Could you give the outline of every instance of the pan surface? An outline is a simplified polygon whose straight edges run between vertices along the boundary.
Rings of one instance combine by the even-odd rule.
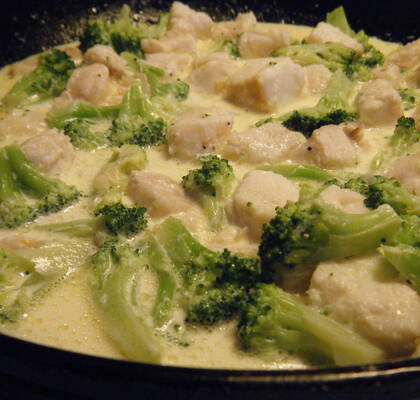
[[[420,359],[401,360],[373,366],[284,371],[245,371],[211,370],[156,366],[108,359],[63,351],[0,335],[0,399],[81,399],[132,398],[209,399],[297,399],[322,399],[359,400],[376,398],[383,399],[420,399]],[[405,43],[420,36],[420,8],[409,1],[389,2],[332,1],[328,0],[316,2],[300,0],[286,1],[240,0],[214,1],[195,0],[187,2],[191,7],[208,11],[215,19],[227,19],[241,11],[254,10],[259,20],[313,25],[324,18],[326,12],[343,3],[354,29],[364,29],[367,33],[381,38]],[[127,2],[135,10],[148,15],[155,10],[168,8],[170,1],[161,0],[139,1],[116,1],[111,4],[100,0],[14,0],[0,15],[1,48],[0,55],[0,66],[12,62],[48,47],[74,39],[80,29],[80,20],[87,16],[117,7]]]

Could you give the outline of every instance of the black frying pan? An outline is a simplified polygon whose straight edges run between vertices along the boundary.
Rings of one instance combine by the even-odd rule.
[[[244,371],[214,370],[167,367],[113,360],[63,351],[0,335],[0,399],[25,400],[58,399],[62,400],[123,398],[150,399],[221,400],[250,399],[273,400],[330,400],[362,400],[366,399],[391,400],[420,400],[420,358],[395,361],[378,365],[323,369],[283,371]],[[323,19],[326,13],[340,4],[344,5],[352,25],[356,29],[364,28],[368,34],[377,36],[383,39],[404,42],[420,37],[420,4],[406,0],[389,2],[383,1],[340,1],[326,0],[317,2],[300,0],[267,1],[263,0],[196,0],[187,2],[194,8],[204,9],[217,19],[233,17],[239,11],[253,10],[261,21],[281,21],[312,25]],[[79,21],[95,11],[100,12],[121,5],[123,1],[112,2],[112,6],[100,0],[8,0],[0,14],[1,45],[0,54],[0,66],[12,62],[48,47],[74,39],[80,29]],[[149,12],[158,9],[167,9],[170,2],[163,0],[141,0],[136,2],[126,1],[137,11]]]

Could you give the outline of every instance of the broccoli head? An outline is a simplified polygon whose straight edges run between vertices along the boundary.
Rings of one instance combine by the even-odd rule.
[[[213,229],[219,229],[225,218],[224,203],[230,193],[234,177],[232,168],[227,161],[217,156],[210,155],[198,158],[202,165],[201,168],[192,170],[182,178],[182,185],[186,191],[200,202],[210,220],[210,224]]]
[[[63,133],[70,138],[71,143],[76,147],[83,150],[93,150],[106,145],[107,141],[103,134],[99,133],[94,133],[90,128],[90,124],[88,121],[80,119],[74,119],[66,123],[64,127]]]
[[[303,265],[313,265],[320,261],[357,255],[377,248],[383,243],[391,243],[401,224],[401,220],[391,207],[387,205],[383,205],[377,209],[364,214],[348,214],[326,203],[316,201],[309,207],[290,202],[283,208],[277,207],[275,217],[268,223],[264,225],[259,251],[265,280],[271,281],[276,273],[280,274],[283,269],[288,269]]]
[[[411,88],[402,88],[404,89],[399,89],[399,93],[405,110],[409,110],[415,107],[418,102],[419,102],[420,98],[420,90]]]
[[[134,144],[141,147],[157,145],[164,142],[166,133],[166,124],[164,120],[158,117],[154,106],[150,99],[143,91],[141,83],[137,82],[132,85],[124,96],[118,116],[113,122],[107,134],[109,141],[114,145],[119,147],[125,144]]]
[[[32,72],[26,75],[17,82],[10,91],[6,94],[2,100],[3,105],[8,108],[28,105],[54,97],[58,96],[65,90],[68,79],[76,67],[71,58],[65,52],[54,49],[49,52],[45,53],[40,56],[38,67]]]
[[[351,179],[344,184],[344,188],[346,188],[362,194],[365,198],[364,202],[367,208],[374,209],[383,204],[389,204],[399,214],[407,214],[420,215],[420,200],[417,196],[413,195],[406,191],[396,179],[383,177],[383,176],[378,175],[373,176],[364,176]]]
[[[145,216],[147,209],[144,207],[137,206],[133,207],[127,207],[119,202],[112,204],[107,204],[97,209],[94,213],[95,216],[100,216],[103,218],[105,225],[112,235],[116,235],[122,233],[128,236],[132,236],[144,230],[147,226],[147,220]]]

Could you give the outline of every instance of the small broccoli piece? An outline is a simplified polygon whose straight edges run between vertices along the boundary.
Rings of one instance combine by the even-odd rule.
[[[91,250],[90,246],[84,244],[72,242],[53,242],[44,247],[36,248],[26,248],[14,251],[0,249],[0,322],[15,322],[24,314],[28,307],[35,299],[40,297],[52,285],[65,275],[74,270],[84,263]]]
[[[182,283],[182,298],[181,303],[187,314],[186,321],[190,323],[211,326],[222,320],[227,320],[241,312],[248,298],[248,291],[260,278],[260,269],[258,260],[238,254],[233,254],[227,250],[220,252],[213,251],[201,245],[188,231],[178,219],[170,218],[160,225],[156,232],[156,239],[164,247],[178,274]]]
[[[150,99],[143,91],[141,83],[137,82],[132,85],[124,96],[118,116],[113,122],[107,134],[109,141],[114,145],[119,147],[125,144],[134,144],[143,147],[157,145],[163,143],[165,139],[166,129],[166,124],[164,120],[158,117],[157,111]]]
[[[344,122],[352,121],[356,119],[356,114],[350,108],[348,101],[354,86],[354,85],[341,70],[337,70],[331,77],[328,84],[325,95],[319,101],[315,107],[308,108],[292,112],[276,118],[271,117],[257,122],[256,126],[260,126],[265,123],[275,121],[280,122],[288,128],[302,133],[307,137],[311,136],[314,129],[317,129],[327,124],[340,124]]]
[[[17,182],[24,188],[40,199],[36,203],[37,215],[45,215],[59,211],[68,206],[80,198],[81,194],[74,186],[71,186],[57,179],[47,177],[34,167],[25,156],[19,146],[15,145],[10,145],[5,148],[10,165],[16,176]]]
[[[17,82],[10,91],[6,94],[2,100],[3,105],[8,108],[12,108],[20,106],[25,106],[60,95],[65,89],[68,80],[71,74],[76,67],[74,63],[67,54],[58,50],[54,49],[40,56],[39,65],[34,71],[26,75]]]
[[[143,207],[126,207],[121,202],[111,204],[107,204],[99,207],[94,211],[94,215],[98,218],[88,218],[44,225],[38,225],[34,227],[36,229],[56,233],[64,234],[71,237],[80,238],[93,238],[95,234],[106,233],[116,236],[121,234],[128,237],[133,236],[147,228],[148,222],[145,215],[147,209]]]
[[[391,207],[387,205],[383,205],[377,209],[364,214],[348,214],[331,205],[316,201],[309,207],[305,207],[299,204],[288,202],[284,208],[277,207],[275,217],[268,223],[263,226],[263,232],[259,249],[259,254],[265,279],[271,281],[275,273],[280,274],[285,269],[314,264],[323,260],[343,258],[360,254],[377,248],[382,244],[391,243],[401,224],[401,220]]]
[[[242,316],[239,326],[239,338],[244,349],[255,353],[276,355],[279,351],[286,351],[303,356],[312,361],[341,365],[348,365],[373,363],[385,360],[385,355],[382,350],[361,337],[348,327],[322,314],[317,310],[306,305],[296,297],[271,284],[260,284],[252,292],[251,298]]]
[[[261,167],[258,169],[270,171],[280,174],[289,179],[307,179],[317,181],[323,183],[335,179],[334,175],[320,168],[313,166],[309,165],[293,164],[284,164],[280,165],[273,165]]]
[[[373,176],[364,176],[351,179],[344,184],[344,188],[346,188],[362,194],[366,197],[364,201],[367,208],[375,209],[383,204],[389,204],[399,214],[411,214],[419,216],[420,214],[420,198],[411,194],[404,189],[398,181],[392,178],[388,178],[378,175]]]
[[[104,165],[96,176],[93,183],[93,192],[95,208],[108,204],[120,202],[128,182],[131,172],[135,170],[142,170],[147,163],[147,159],[145,151],[137,146],[133,145],[124,145],[113,153],[110,159]]]
[[[232,59],[238,59],[241,57],[238,45],[234,41],[230,40],[221,40],[216,43],[213,49],[214,52],[227,52]]]
[[[88,122],[90,121],[112,119],[116,118],[120,110],[120,105],[116,106],[95,106],[81,101],[77,101],[62,109],[54,109],[47,113],[47,122],[51,127],[63,130],[68,123],[74,120],[80,120]]]
[[[416,129],[414,118],[400,117],[398,120],[393,134],[390,138],[385,149],[379,152],[374,158],[371,164],[371,168],[375,170],[379,169],[384,164],[388,162],[391,158],[405,155],[409,151],[413,149],[420,141],[420,131]]]
[[[402,225],[400,230],[396,236],[395,240],[392,246],[384,245],[379,248],[379,252],[389,261],[404,278],[412,282],[416,289],[420,291],[420,217],[412,215],[410,216],[402,216]]]
[[[142,285],[140,283],[143,275],[149,272],[150,259],[146,252],[138,251],[116,239],[110,239],[103,244],[92,258],[92,266],[94,278],[92,284],[92,292],[95,303],[102,316],[101,320],[107,333],[126,357],[132,360],[156,363],[160,362],[162,351],[162,345],[153,324],[140,301],[139,291]]]
[[[343,7],[341,6],[326,15],[326,22],[338,28],[348,35],[359,41],[364,46],[364,51],[362,55],[354,58],[352,62],[347,64],[344,68],[344,70],[348,76],[355,77],[364,81],[371,79],[371,69],[384,63],[384,55],[370,44],[369,43],[369,38],[363,30],[356,32],[352,30],[349,24]]]
[[[403,104],[405,110],[409,110],[415,107],[418,102],[419,102],[420,98],[420,90],[411,88],[402,88],[404,89],[399,89],[399,93],[402,100]]]
[[[85,120],[79,119],[74,119],[66,123],[63,133],[70,138],[71,143],[76,147],[83,150],[93,150],[106,145],[108,140],[100,133],[95,133],[91,131],[89,122]]]
[[[116,235],[122,233],[128,236],[132,236],[144,230],[147,226],[147,220],[145,216],[147,209],[144,207],[137,206],[133,207],[127,207],[119,202],[112,204],[107,204],[95,210],[94,215],[102,217],[107,228],[111,234]]]
[[[1,149],[0,152],[0,228],[13,228],[30,221],[36,218],[36,210],[33,206],[29,205],[22,194],[16,181],[14,173],[12,169],[5,149]]]
[[[17,145],[10,145],[0,150],[0,198],[1,202],[0,209],[0,227],[5,228],[13,228],[35,219],[39,216],[56,212],[66,207],[79,199],[81,194],[75,187],[70,186],[59,180],[46,177],[31,164]],[[36,198],[35,201],[30,201],[25,192]]]
[[[303,66],[315,64],[320,64],[328,68],[333,72],[347,69],[349,65],[351,65],[357,57],[356,53],[351,49],[339,43],[327,42],[329,43],[317,44],[310,44],[306,43],[302,44],[296,44],[277,50],[271,54],[275,57],[285,56],[290,58],[295,62]]]
[[[285,120],[281,123],[286,127],[291,130],[297,131],[302,133],[307,138],[311,136],[313,131],[325,125],[329,125],[331,124],[338,125],[345,122],[354,121],[356,118],[356,114],[351,112],[346,111],[342,109],[338,109],[327,113],[318,117],[319,116],[314,116],[295,111]]]
[[[162,81],[165,75],[165,70],[158,68],[146,63],[134,54],[127,52],[120,54],[127,62],[130,67],[136,72],[144,74],[146,77],[153,95],[156,96],[162,96],[171,95],[178,100],[183,100],[187,98],[189,93],[189,85],[185,82],[179,79],[172,82],[166,82]]]
[[[202,165],[201,168],[192,170],[182,178],[182,185],[187,192],[198,200],[204,209],[209,218],[211,227],[216,230],[220,229],[225,217],[224,202],[228,197],[230,193],[234,177],[233,170],[228,161],[216,156],[211,155],[198,158]]]
[[[166,14],[162,14],[157,24],[145,24],[135,23],[131,15],[130,6],[124,5],[121,9],[115,21],[111,22],[101,18],[94,19],[88,22],[80,37],[80,47],[83,52],[95,45],[100,44],[112,46],[117,53],[127,51],[135,54],[139,56],[143,55],[141,48],[141,40],[146,37],[151,38],[158,38],[165,32],[168,18]]]

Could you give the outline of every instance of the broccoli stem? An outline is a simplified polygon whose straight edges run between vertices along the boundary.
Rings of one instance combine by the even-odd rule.
[[[22,151],[17,145],[10,145],[5,148],[11,166],[16,175],[17,178],[24,186],[33,191],[39,196],[44,196],[53,191],[56,190],[56,182],[47,178],[47,177],[42,174],[31,164]]]
[[[71,120],[76,119],[98,120],[105,119],[113,119],[117,117],[120,111],[120,105],[110,106],[95,106],[81,101],[77,101],[64,108],[50,111],[47,115],[47,120],[50,126],[59,129],[64,129],[65,125]]]
[[[285,165],[273,165],[260,167],[259,169],[263,170],[270,171],[280,174],[287,178],[292,179],[307,179],[322,182],[326,182],[330,180],[335,178],[333,175],[326,171],[317,167],[308,165],[293,164]]]
[[[385,357],[383,351],[371,344],[347,327],[319,313],[319,311],[306,305],[296,297],[273,285],[260,284],[255,291],[250,304],[240,323],[239,336],[245,349],[260,353],[269,350],[284,350],[299,354],[310,359],[322,360],[340,365],[364,364],[382,361]]]
[[[100,226],[102,221],[93,219],[82,219],[51,224],[43,225],[38,225],[34,226],[34,229],[53,233],[57,233],[64,234],[71,237],[80,238],[92,238],[95,232]]]
[[[328,244],[321,246],[316,252],[316,257],[320,260],[342,258],[359,254],[378,247],[382,243],[392,243],[396,233],[401,225],[401,220],[392,208],[388,205],[384,205],[373,211],[363,214],[352,214],[344,213],[340,210],[332,206],[324,204],[320,208],[322,222],[327,228],[330,233]]]
[[[156,363],[160,361],[162,351],[161,344],[156,336],[153,328],[146,318],[141,315],[136,295],[141,273],[147,264],[147,258],[140,257],[131,249],[124,245],[115,244],[115,242],[106,243],[93,258],[94,274],[95,278],[92,286],[94,299],[102,315],[102,321],[106,331],[124,355],[131,360]]]
[[[416,288],[420,291],[420,248],[404,244],[400,244],[396,246],[381,246],[378,251],[394,266],[403,277],[412,282]]]
[[[171,262],[165,252],[155,238],[149,235],[146,244],[148,257],[149,257],[151,266],[156,273],[158,281],[158,290],[153,311],[153,316],[155,327],[162,328],[170,322],[172,308],[177,287],[176,282],[171,272],[169,272],[173,267]]]
[[[16,201],[18,196],[17,193],[19,192],[13,175],[13,172],[10,166],[7,153],[5,149],[1,149],[0,152],[0,202]]]

